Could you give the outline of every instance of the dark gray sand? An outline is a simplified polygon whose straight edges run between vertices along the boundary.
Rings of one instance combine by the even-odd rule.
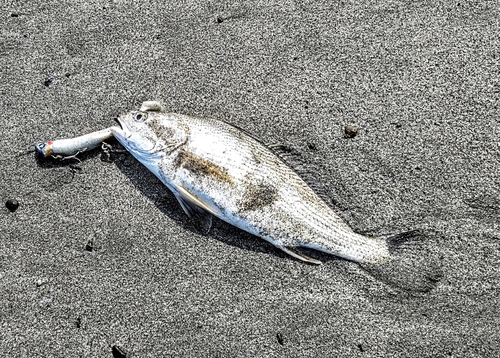
[[[495,357],[500,350],[499,274],[500,152],[500,46],[499,7],[494,1],[465,2],[387,1],[269,1],[230,3],[187,1],[180,5],[119,0],[82,2],[39,1],[4,1],[1,7],[0,69],[1,73],[0,200],[0,357],[120,357],[118,346],[130,357],[192,356],[215,357],[385,357]],[[110,126],[117,115],[139,107],[143,100],[160,100],[169,111],[220,118],[239,126],[265,142],[286,144],[297,151],[326,188],[338,212],[355,231],[378,236],[419,229],[431,232],[425,245],[438,257],[444,275],[433,290],[415,295],[381,282],[355,264],[325,255],[315,255],[325,263],[318,267],[292,259],[265,242],[217,220],[208,236],[196,229],[164,186],[127,153],[113,153],[109,159],[99,149],[81,157],[81,162],[38,161],[27,151],[36,141],[76,136]],[[343,138],[347,123],[360,128],[355,138]],[[3,204],[11,198],[19,201],[19,208],[12,214]],[[89,240],[93,240],[93,251],[84,250]]]

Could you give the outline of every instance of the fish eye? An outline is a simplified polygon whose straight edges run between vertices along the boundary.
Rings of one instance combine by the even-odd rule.
[[[147,113],[143,112],[137,112],[134,117],[135,121],[140,122],[144,122],[147,118],[148,117]]]

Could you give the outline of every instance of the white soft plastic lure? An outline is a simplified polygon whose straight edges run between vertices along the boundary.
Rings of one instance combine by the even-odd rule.
[[[97,148],[100,145],[105,141],[113,137],[113,127],[108,128],[73,138],[61,139],[37,143],[35,147],[36,152],[45,157],[53,156],[54,157],[63,159],[73,157],[80,153]],[[143,107],[147,107],[149,110],[162,111],[165,109],[156,101],[147,101],[143,103]]]
[[[70,139],[60,139],[52,141],[42,142],[35,145],[36,151],[44,157],[53,156],[58,156],[62,158],[69,157],[73,157],[79,153],[96,148],[105,141],[113,137],[112,132],[112,127]]]

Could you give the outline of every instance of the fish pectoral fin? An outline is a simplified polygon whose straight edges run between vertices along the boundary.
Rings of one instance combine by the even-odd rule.
[[[176,197],[184,211],[196,224],[204,229],[207,234],[211,227],[212,223],[212,214],[217,216],[218,212],[207,203],[202,200],[195,195],[191,193],[183,186],[176,187]]]
[[[306,255],[295,247],[287,246],[278,246],[279,250],[280,249],[289,255],[298,259],[305,262],[318,265],[323,263],[320,261],[312,258]]]

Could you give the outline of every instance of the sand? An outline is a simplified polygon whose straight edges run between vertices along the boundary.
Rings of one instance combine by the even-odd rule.
[[[492,357],[500,351],[499,273],[500,251],[500,139],[500,47],[499,6],[492,1],[456,2],[392,1],[332,2],[331,1],[185,2],[86,1],[6,2],[1,9],[0,68],[1,115],[0,162],[0,356],[14,357],[119,357],[117,345],[130,357]],[[190,222],[174,198],[158,180],[127,153],[112,153],[110,158],[98,149],[69,162],[38,160],[30,150],[37,141],[76,136],[114,125],[112,118],[137,107],[145,100],[160,100],[168,111],[218,118],[237,125],[268,144],[285,144],[294,149],[326,189],[337,211],[355,231],[376,237],[417,229],[432,232],[425,244],[439,259],[443,276],[432,291],[415,294],[385,284],[351,262],[319,254],[323,266],[307,265],[285,255],[266,242],[217,220],[207,235]],[[359,128],[355,138],[343,138],[346,124]],[[2,204],[11,199],[19,201],[19,208],[12,213]]]

